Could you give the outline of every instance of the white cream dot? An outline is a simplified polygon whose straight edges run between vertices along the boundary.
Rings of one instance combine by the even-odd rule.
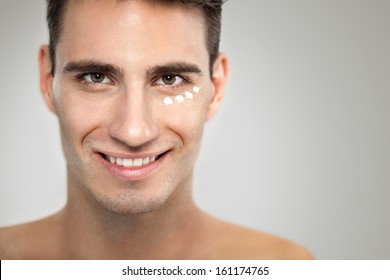
[[[187,91],[185,91],[184,95],[185,95],[187,99],[193,99],[193,94],[191,92]]]
[[[180,103],[182,103],[185,99],[183,95],[179,95],[175,97],[175,100],[179,102]]]
[[[168,97],[164,98],[164,103],[166,106],[169,105],[173,104],[173,101],[171,97]]]
[[[199,93],[200,92],[200,88],[198,87],[194,87],[193,90],[195,93]]]

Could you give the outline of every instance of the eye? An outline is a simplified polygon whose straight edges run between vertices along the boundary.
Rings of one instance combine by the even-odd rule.
[[[83,76],[83,79],[88,82],[90,83],[103,84],[108,84],[112,83],[112,81],[107,75],[100,73],[91,73]]]
[[[183,84],[183,80],[184,79],[177,75],[165,75],[161,77],[156,81],[157,86],[158,85],[163,85],[176,86],[181,84],[182,82]]]

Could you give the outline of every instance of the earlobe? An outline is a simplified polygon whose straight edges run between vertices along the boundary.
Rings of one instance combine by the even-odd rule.
[[[53,87],[53,76],[51,67],[52,67],[49,50],[48,45],[40,46],[38,57],[39,66],[40,74],[40,86],[41,94],[48,108],[52,113],[56,114],[56,109],[54,104]]]
[[[207,115],[207,120],[209,120],[215,115],[219,108],[222,102],[224,95],[225,87],[229,71],[228,59],[226,55],[220,52],[213,65],[212,84],[212,94]]]

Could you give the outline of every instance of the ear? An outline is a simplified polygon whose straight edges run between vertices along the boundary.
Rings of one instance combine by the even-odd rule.
[[[53,82],[52,65],[49,51],[49,47],[46,45],[40,46],[38,57],[39,66],[40,74],[40,86],[41,94],[48,108],[52,113],[56,114],[56,109],[54,104],[53,87]]]
[[[225,54],[219,53],[214,63],[213,68],[213,72],[211,80],[212,82],[212,93],[208,111],[207,116],[207,120],[209,120],[215,115],[219,108],[222,102],[224,96],[224,92],[229,70],[228,58]]]

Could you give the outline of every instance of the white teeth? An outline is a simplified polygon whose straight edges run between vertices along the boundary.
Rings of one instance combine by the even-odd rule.
[[[138,158],[140,159],[134,159],[133,161],[133,165],[134,167],[138,167],[142,166],[142,162],[143,162],[142,158]]]
[[[115,164],[116,160],[116,158],[111,156],[110,155],[109,159],[112,164]]]
[[[140,167],[144,165],[146,165],[155,161],[157,157],[158,156],[154,156],[143,158],[132,159],[118,158],[110,156],[106,156],[106,160],[110,161],[113,165],[114,164],[128,168],[135,167]]]
[[[127,167],[132,167],[133,165],[133,160],[131,159],[123,159],[123,166],[129,168]]]

